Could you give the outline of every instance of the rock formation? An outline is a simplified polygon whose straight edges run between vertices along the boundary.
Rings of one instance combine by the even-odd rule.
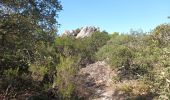
[[[84,68],[81,69],[79,73],[79,76],[87,76],[82,78],[86,81],[84,81],[83,86],[87,86],[83,89],[90,88],[91,88],[92,92],[92,97],[89,98],[89,100],[127,100],[128,98],[128,96],[121,91],[120,91],[116,89],[118,84],[121,84],[118,82],[119,83],[114,83],[113,81],[113,77],[117,77],[118,72],[117,74],[116,70],[112,70],[110,66],[104,61],[98,61],[98,62],[88,65]]]
[[[114,94],[114,90],[112,86],[113,83],[112,80],[113,77],[116,76],[115,72],[111,69],[109,65],[104,61],[99,61],[97,62],[89,65],[84,68],[81,69],[79,74],[82,75],[87,75],[86,79],[85,77],[86,82],[85,82],[88,86],[89,88],[89,83],[92,88],[93,86],[93,91],[95,91],[94,96],[94,97],[89,99],[94,100],[116,100],[111,98],[113,97],[112,95]],[[91,81],[92,80],[94,81]]]
[[[93,26],[86,27],[88,26],[84,27],[83,27],[79,29],[73,30],[68,31],[70,30],[66,30],[63,34],[63,36],[73,36],[77,38],[82,38],[91,36],[94,32],[99,31],[99,30],[100,29]]]
[[[93,64],[91,64],[87,66],[86,67],[81,69],[80,72],[82,74],[88,74],[90,75],[87,77],[92,78],[94,79],[96,84],[101,85],[105,84],[106,86],[110,86],[111,83],[112,85],[112,80],[113,76],[117,75],[115,73],[105,61],[99,61]]]

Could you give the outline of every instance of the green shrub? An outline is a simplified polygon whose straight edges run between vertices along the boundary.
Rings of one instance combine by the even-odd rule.
[[[169,43],[170,37],[170,24],[163,24],[158,26],[154,29],[153,34],[154,40],[158,42],[159,44],[157,45],[161,46],[165,46]]]
[[[150,47],[150,44],[152,40],[149,39],[147,40],[148,37],[145,38],[145,36],[140,35],[140,37],[139,37],[135,35],[117,35],[113,37],[107,43],[106,45],[105,45],[101,48],[99,50],[96,54],[96,59],[99,60],[105,60],[111,65],[113,69],[117,69],[120,71],[119,76],[121,80],[123,77],[130,78],[139,78],[139,77],[149,73],[149,71],[151,71],[154,65],[154,63],[159,61],[158,57],[159,58],[161,50],[159,48],[155,47],[152,44]]]
[[[14,69],[10,68],[11,69],[4,70],[4,72],[3,73],[8,80],[12,80],[13,79],[19,75],[19,68]]]
[[[131,80],[127,81],[123,81],[125,82],[119,84],[115,87],[118,87],[116,89],[119,91],[125,92],[124,93],[129,95],[130,96],[137,96],[142,95],[140,96],[145,95],[147,95],[150,91],[150,85],[142,81],[136,80]]]
[[[110,37],[107,32],[103,31],[104,32],[94,32],[91,37],[87,38],[87,42],[89,42],[88,47],[86,48],[90,49],[91,52],[95,52],[101,47],[107,43],[107,42],[110,38]]]
[[[29,68],[29,70],[31,73],[32,78],[36,81],[42,81],[43,79],[45,74],[47,74],[48,70],[49,69],[45,66],[40,65],[36,64],[31,64]]]
[[[91,63],[95,61],[95,56],[94,58],[95,51],[96,53],[99,49],[101,47],[107,43],[107,42],[110,38],[110,37],[107,32],[95,32],[92,34],[93,35],[89,37],[76,39],[72,37],[69,37],[65,36],[56,38],[56,42],[55,44],[57,47],[57,52],[63,56],[68,57],[72,56],[76,56],[80,57],[80,63],[79,61],[80,66],[84,66]]]
[[[63,99],[67,99],[71,98],[72,93],[73,95],[74,87],[73,80],[76,73],[77,69],[75,62],[73,59],[74,58],[65,58],[61,57],[60,59],[60,63],[58,64],[56,68],[57,72],[54,83],[58,87],[59,91],[62,95],[61,98]]]
[[[114,67],[118,67],[117,68],[124,66],[125,67],[129,67],[131,62],[131,60],[133,57],[133,50],[127,46],[126,47],[126,43],[128,43],[127,41],[125,44],[123,40],[128,40],[127,36],[116,36],[116,39],[115,37],[113,38],[109,41],[108,42],[108,43],[101,48],[100,49],[96,54],[96,59],[98,60],[102,60],[107,59],[109,63],[110,64]]]

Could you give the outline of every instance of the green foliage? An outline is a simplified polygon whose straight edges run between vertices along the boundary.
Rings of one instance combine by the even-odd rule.
[[[152,69],[153,65],[151,64],[155,62],[158,60],[156,60],[159,54],[158,52],[161,50],[157,49],[150,48],[150,45],[147,45],[149,41],[145,42],[146,40],[144,35],[122,35],[118,35],[113,37],[112,36],[111,40],[96,53],[96,58],[99,60],[105,60],[114,68],[116,68],[121,71],[120,75],[122,78],[122,74],[125,77],[131,78],[135,78],[145,74],[149,72],[148,71]]]
[[[114,78],[115,83],[119,81],[130,79],[136,80],[131,83],[120,84],[119,89],[120,90],[130,94],[141,95],[151,92],[158,95],[155,99],[170,99],[170,35],[170,24],[163,24],[156,27],[153,31],[148,34],[145,34],[141,31],[131,31],[129,35],[123,35],[116,32],[110,36],[106,31],[101,32],[99,31],[95,32],[89,37],[77,39],[73,37],[56,37],[56,33],[57,31],[56,26],[58,23],[56,19],[58,13],[62,8],[58,0],[14,0],[11,2],[8,0],[1,0],[1,4],[3,7],[0,12],[0,67],[0,93],[6,96],[12,97],[23,92],[37,91],[39,92],[44,90],[48,92],[52,84],[56,86],[58,91],[50,94],[54,95],[56,93],[59,99],[72,99],[79,93],[73,94],[79,89],[74,87],[76,84],[80,84],[85,81],[83,79],[78,83],[73,82],[79,68],[88,64],[95,62],[95,60],[106,60],[112,67],[118,71],[118,77]],[[80,85],[81,89],[80,91],[84,92],[84,86]],[[79,32],[80,28],[75,31]]]
[[[56,70],[57,70],[56,83],[59,88],[60,93],[62,94],[63,98],[70,98],[72,93],[75,91],[74,86],[75,83],[71,82],[72,80],[73,82],[74,73],[71,73],[74,68],[76,69],[76,70],[82,66],[84,67],[86,65],[93,62],[94,60],[94,55],[97,50],[102,46],[106,44],[106,43],[110,38],[110,36],[105,32],[94,32],[91,37],[89,37],[77,39],[73,37],[64,36],[56,38],[55,44],[57,53],[61,54],[60,62]],[[76,62],[74,62],[71,58],[73,59],[74,58]],[[76,63],[79,65],[74,65]],[[66,58],[63,58],[64,57]]]
[[[91,37],[86,38],[84,41],[86,45],[85,48],[85,50],[83,50],[82,55],[81,59],[82,58],[86,60],[83,61],[82,59],[82,64],[85,65],[84,63],[88,64],[94,62],[95,60],[95,52],[96,52],[98,51],[100,47],[104,46],[110,38],[110,37],[107,32],[103,31],[104,32],[100,32],[96,31],[98,32],[93,33]]]
[[[153,34],[154,40],[158,42],[159,44],[157,45],[161,46],[165,46],[169,43],[170,37],[170,24],[163,24],[158,26],[157,26],[153,32]]]
[[[1,45],[0,54],[0,58],[1,58],[0,62],[0,66],[1,66],[5,67],[1,70],[5,69],[9,69],[7,68],[12,67],[18,66],[21,69],[27,70],[30,62],[34,62],[37,58],[37,54],[41,54],[41,52],[45,47],[39,46],[40,42],[46,46],[51,46],[54,41],[55,36],[56,32],[56,28],[54,28],[54,26],[57,22],[55,16],[56,18],[57,12],[61,10],[61,6],[59,2],[56,0],[57,1],[52,1],[42,2],[44,1],[37,2],[36,0],[30,1],[25,0],[19,1],[9,2],[11,1],[2,0],[1,5],[2,5],[4,10],[3,10],[5,14],[2,13],[0,17],[1,17],[0,24],[0,47]],[[6,12],[5,13],[5,9],[11,9],[10,13]]]
[[[143,83],[147,82],[147,84],[149,84],[150,89],[146,88],[146,90],[151,92],[158,96],[155,97],[155,99],[168,99],[169,97],[169,69],[170,61],[169,63],[170,58],[170,54],[169,33],[169,24],[164,24],[155,28],[155,30],[149,34],[145,35],[132,34],[128,35],[113,35],[113,37],[107,42],[108,43],[101,48],[100,48],[96,55],[97,60],[105,60],[116,69],[118,68],[119,72],[118,80],[114,81],[119,81],[125,78],[132,79],[137,79],[141,80],[140,83],[145,82]],[[125,91],[129,91],[131,90],[130,86],[126,86],[125,84],[125,87],[119,87]],[[146,87],[141,86],[143,87],[136,87],[136,89],[140,90],[145,88]]]
[[[168,68],[161,68],[160,70],[160,67],[158,71],[158,69],[153,72],[155,72],[154,77],[155,79],[153,85],[152,83],[153,86],[152,91],[159,94],[158,98],[156,99],[166,99],[170,97],[169,92],[170,92],[169,85],[169,79],[170,73],[169,75],[170,69],[170,67],[166,67]]]
[[[107,32],[103,31],[104,32],[94,32],[91,37],[90,37],[86,40],[90,43],[89,44],[87,48],[89,48],[91,52],[95,52],[101,47],[106,44],[106,43],[110,38]]]
[[[0,85],[4,86],[0,92],[4,94],[7,87],[7,92],[12,91],[16,91],[15,95],[18,94],[18,89],[20,93],[21,92],[27,92],[25,90],[32,91],[28,89],[34,89],[34,87],[39,87],[43,86],[44,84],[48,84],[53,80],[53,76],[56,71],[55,67],[58,62],[58,56],[55,51],[54,44],[54,40],[56,36],[57,29],[56,26],[58,23],[56,19],[58,13],[62,8],[58,0],[52,1],[23,0],[15,1],[12,2],[8,0],[2,0],[1,3],[2,11],[0,14],[0,67],[0,81]],[[41,85],[37,86],[38,84],[36,82],[41,82]],[[8,82],[9,77],[13,82]],[[37,88],[37,92],[44,89],[39,89]],[[8,91],[8,85],[11,86]],[[29,84],[29,85],[25,87],[25,84]],[[35,82],[36,84],[31,84]],[[31,73],[32,79],[30,76]],[[9,9],[9,11],[6,10]]]
[[[44,1],[37,2],[36,0],[30,1],[26,0],[10,2],[11,1],[2,0],[0,5],[4,6],[3,8],[4,14],[1,15],[0,26],[0,46],[2,47],[0,50],[1,53],[0,56],[2,59],[0,64],[4,64],[2,66],[6,67],[13,66],[27,66],[27,62],[33,61],[34,57],[33,57],[36,52],[40,52],[36,49],[37,42],[42,42],[45,44],[49,43],[53,43],[55,38],[56,28],[53,26],[57,23],[56,18],[55,18],[57,14],[61,9],[62,8],[58,0],[54,1],[48,1],[44,2]],[[11,13],[5,12],[5,9],[12,9]],[[20,54],[19,56],[16,54]]]
[[[113,37],[110,41],[108,41],[107,45],[104,46],[96,53],[96,57],[98,60],[102,60],[106,59],[110,61],[108,62],[115,67],[129,66],[130,62],[130,61],[133,57],[132,49],[126,46],[126,43],[128,43],[129,38],[127,37],[129,36],[115,36],[117,37]],[[126,40],[127,42],[125,42]]]
[[[33,79],[37,81],[42,81],[44,77],[45,74],[47,74],[48,70],[45,66],[41,66],[37,64],[31,64],[29,68],[29,70],[32,74]]]
[[[74,85],[72,79],[73,81],[74,75],[75,75],[77,71],[77,66],[76,68],[75,61],[74,62],[73,58],[65,58],[61,57],[60,60],[60,62],[56,68],[57,72],[55,80],[56,85],[58,88],[60,93],[62,94],[61,98],[66,99],[72,98],[71,97],[71,96],[74,90]]]
[[[58,13],[62,8],[62,7],[59,1],[58,0],[52,1],[44,1],[30,0],[32,1],[27,0],[17,1],[11,2],[6,0],[2,0],[1,3],[2,5],[6,5],[3,7],[8,7],[4,9],[12,9],[12,12],[15,13],[16,13],[24,17],[28,17],[26,18],[29,19],[33,26],[38,24],[38,26],[39,26],[50,33],[54,32],[55,29],[54,26],[57,22],[56,18],[54,17],[57,17]]]
[[[136,96],[142,95],[146,95],[150,90],[150,85],[149,84],[139,80],[129,80],[131,81],[126,81],[123,83],[118,84],[117,87],[117,91],[120,91],[128,95],[130,99],[131,97],[131,99],[134,98]]]
[[[84,65],[91,63],[95,61],[94,56],[95,52],[97,52],[99,48],[106,44],[106,43],[110,38],[110,37],[107,32],[97,32],[93,33],[91,37],[87,37],[82,39],[76,39],[72,37],[69,37],[65,36],[56,38],[55,44],[56,46],[57,52],[62,55],[66,57],[75,56],[79,57],[80,58],[80,62],[78,63],[82,66],[86,66]]]
[[[3,71],[5,72],[3,73],[7,79],[11,81],[19,75],[19,68],[13,69],[11,68]]]

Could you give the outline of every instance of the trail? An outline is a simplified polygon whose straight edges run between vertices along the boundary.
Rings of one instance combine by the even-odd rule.
[[[100,95],[96,98],[92,100],[113,100],[113,96],[114,92],[113,87],[106,87],[102,89],[98,89],[97,88],[96,93]]]
[[[109,65],[104,61],[100,61],[98,62],[97,62],[93,64],[89,65],[84,68],[81,69],[80,74],[88,74],[88,76],[86,78],[87,82],[88,81],[92,79],[94,80],[95,85],[93,86],[95,90],[94,96],[89,100],[124,100],[122,97],[122,99],[119,97],[113,95],[115,95],[115,91],[112,80],[113,76],[116,76],[115,72],[111,69]]]

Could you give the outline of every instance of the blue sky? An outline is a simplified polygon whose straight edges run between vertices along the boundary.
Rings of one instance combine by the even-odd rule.
[[[65,29],[66,30],[69,30],[78,28],[84,26],[95,26],[100,27],[101,30],[105,30],[110,33],[115,32],[125,32],[123,33],[129,32],[132,28],[135,30],[141,29],[145,31],[149,31],[153,29],[158,25],[163,23],[167,23],[170,22],[170,19],[167,18],[167,16],[170,16],[170,0],[61,0],[61,3],[63,7],[63,9],[59,14],[59,18],[57,19],[61,25],[59,29],[59,34],[63,33]]]

